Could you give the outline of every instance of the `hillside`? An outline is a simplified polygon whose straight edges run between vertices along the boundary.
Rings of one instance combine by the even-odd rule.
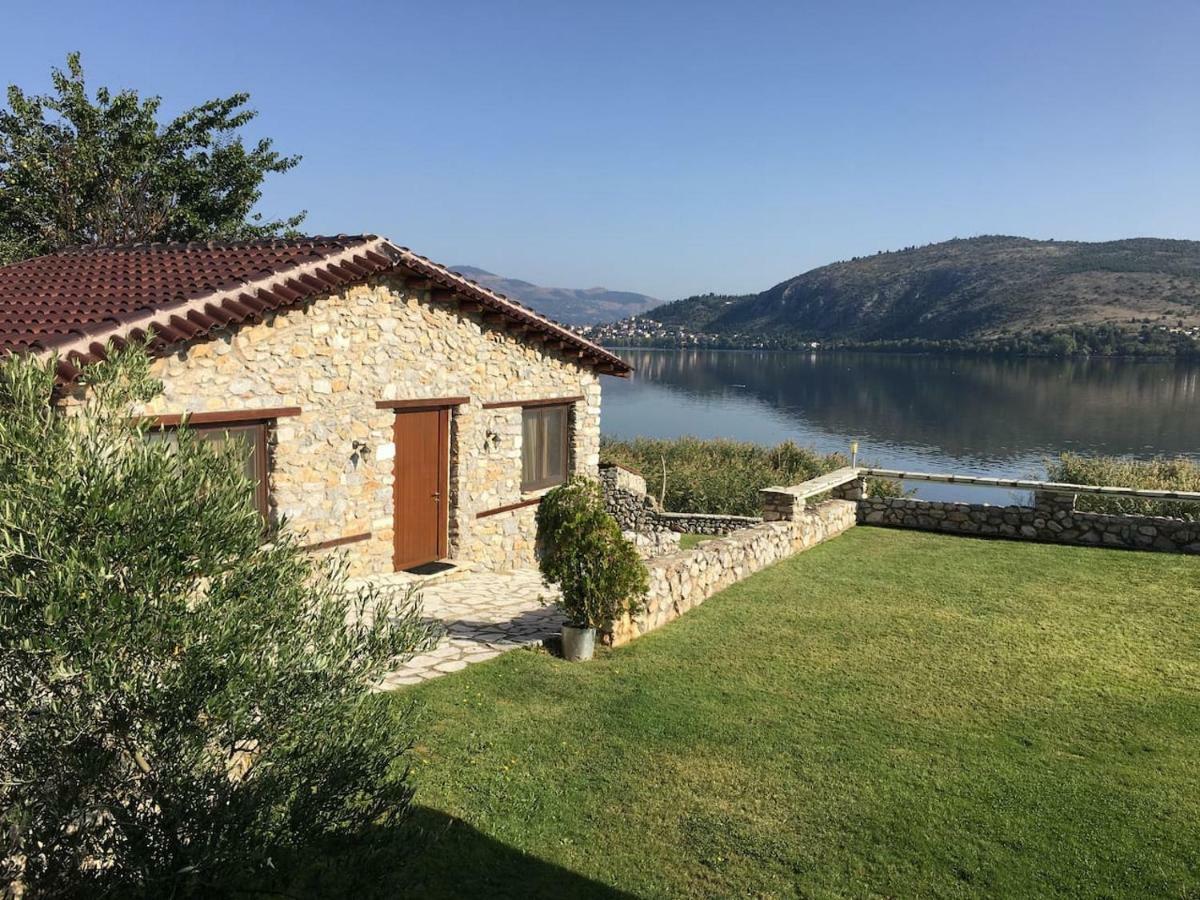
[[[1102,243],[1039,241],[1016,237],[988,236],[955,240],[831,264],[794,277],[756,295],[741,297],[702,296],[662,306],[642,318],[664,324],[664,330],[697,333],[734,344],[766,338],[856,344],[907,341],[983,343],[1031,334],[1067,332],[1078,326],[1110,332],[1139,332],[1148,326],[1163,333],[1200,327],[1200,242],[1141,238]]]
[[[488,288],[506,295],[561,323],[569,325],[582,325],[614,321],[642,313],[661,304],[660,300],[640,293],[616,291],[601,287],[582,289],[547,287],[521,280],[504,277],[473,266],[453,266],[455,271]]]
[[[694,296],[671,302],[655,308],[645,315],[664,325],[686,327],[693,331],[708,331],[711,325],[725,314],[741,304],[756,298],[754,294],[738,295],[705,294]]]

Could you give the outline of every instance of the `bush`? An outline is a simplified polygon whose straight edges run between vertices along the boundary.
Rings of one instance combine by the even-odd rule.
[[[26,897],[223,895],[238,892],[318,840],[397,821],[409,804],[410,787],[388,773],[407,750],[405,715],[368,689],[397,658],[426,643],[426,631],[409,596],[395,600],[370,591],[347,593],[341,560],[311,558],[285,526],[267,542],[236,459],[181,430],[177,446],[144,440],[147,426],[131,422],[129,406],[156,393],[146,358],[139,350],[88,369],[89,400],[72,416],[52,408],[53,366],[13,356],[0,363],[0,828],[0,878],[20,885]]]
[[[1200,464],[1185,458],[1140,460],[1116,457],[1089,457],[1073,454],[1065,454],[1046,463],[1049,480],[1064,483],[1200,492]],[[1113,497],[1079,494],[1076,500],[1077,510],[1093,512],[1161,516],[1171,516],[1195,521],[1200,520],[1200,503],[1177,501],[1160,501],[1129,497]]]
[[[662,504],[669,511],[755,516],[761,513],[758,492],[765,487],[793,485],[850,464],[846,457],[838,453],[824,455],[787,441],[773,447],[724,439],[703,440],[692,436],[673,439],[639,438],[627,441],[602,439],[601,452],[603,461],[620,464],[642,473],[646,478],[649,492],[657,497],[660,493],[664,460],[666,469],[666,489]],[[875,496],[899,496],[899,485],[872,478],[869,489]]]
[[[576,477],[547,493],[538,506],[536,517],[542,550],[539,565],[545,579],[558,586],[561,594],[558,604],[573,627],[607,628],[624,615],[638,611],[648,587],[648,573],[633,544],[623,536],[617,523],[606,511],[601,487],[597,481]]]

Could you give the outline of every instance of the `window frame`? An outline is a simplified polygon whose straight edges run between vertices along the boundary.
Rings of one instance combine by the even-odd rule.
[[[571,423],[573,403],[536,403],[522,406],[521,486],[521,493],[529,493],[554,487],[564,483],[569,476],[569,469],[571,446]],[[525,417],[531,414],[541,416],[551,411],[561,411],[562,415],[561,436],[561,476],[545,477],[537,481],[525,482],[525,454],[531,449],[526,441]]]

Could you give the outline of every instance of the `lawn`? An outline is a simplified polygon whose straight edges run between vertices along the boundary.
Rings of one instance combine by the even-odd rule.
[[[713,536],[707,535],[685,533],[680,535],[680,549],[691,549],[704,541],[713,539]]]
[[[732,587],[673,624],[587,664],[568,664],[539,652],[519,651],[394,696],[394,703],[418,702],[424,717],[414,777],[423,851],[390,888],[423,896],[779,896],[1200,896],[1200,559],[1046,546],[860,528]]]

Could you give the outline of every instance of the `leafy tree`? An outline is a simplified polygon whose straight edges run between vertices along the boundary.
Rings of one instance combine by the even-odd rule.
[[[122,353],[88,370],[89,399],[69,415],[52,406],[54,364],[13,356],[0,363],[0,882],[21,884],[25,897],[222,895],[244,887],[271,866],[287,871],[305,847],[348,834],[377,833],[405,814],[411,791],[394,769],[407,753],[407,713],[370,688],[396,659],[428,643],[412,598],[346,589],[343,560],[307,555],[285,524],[266,542],[233,448],[219,451],[182,428],[174,445],[145,439],[148,426],[130,420],[129,405],[156,392],[144,352]]]
[[[648,588],[648,572],[632,543],[624,537],[616,520],[606,511],[601,486],[593,479],[574,477],[545,495],[538,506],[536,518],[543,550],[539,563],[544,578],[560,588],[559,605],[571,625],[579,627],[608,628],[617,619],[640,608]]]
[[[8,86],[8,108],[0,108],[0,264],[76,245],[269,236],[298,227],[305,214],[268,222],[254,210],[265,175],[288,171],[300,161],[298,156],[280,156],[264,138],[248,149],[238,131],[255,117],[245,93],[208,101],[161,126],[157,119],[161,98],[141,99],[136,91],[101,88],[89,99],[79,54],[68,55],[66,70],[52,69],[53,95],[28,95],[15,85]]]

